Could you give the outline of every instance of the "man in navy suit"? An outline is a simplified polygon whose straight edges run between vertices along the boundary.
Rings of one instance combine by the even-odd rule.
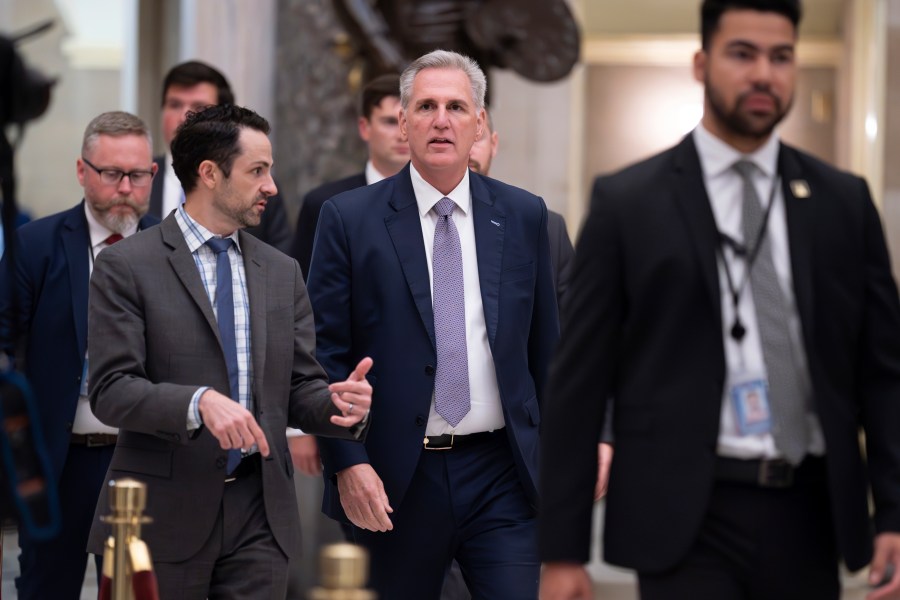
[[[97,117],[86,127],[80,156],[76,162],[77,177],[84,190],[84,201],[70,209],[27,224],[16,231],[15,278],[0,285],[0,351],[11,354],[18,348],[17,358],[33,388],[53,470],[58,482],[62,516],[62,531],[52,540],[36,542],[23,527],[19,534],[21,575],[16,582],[19,599],[79,599],[87,558],[86,545],[95,507],[116,441],[117,431],[96,420],[87,398],[87,322],[88,284],[95,256],[110,244],[159,222],[147,214],[151,181],[157,169],[152,160],[152,145],[148,128],[139,118],[124,112],[108,112]],[[17,298],[18,311],[13,316],[13,293]],[[8,271],[5,259],[0,271],[6,279]],[[101,557],[97,556],[98,580]]]
[[[367,145],[369,157],[363,172],[335,181],[325,183],[312,190],[304,196],[297,222],[291,254],[300,264],[304,277],[308,277],[316,228],[322,205],[330,198],[340,193],[375,183],[400,171],[409,160],[408,144],[400,133],[399,122],[400,103],[399,92],[399,75],[387,74],[375,78],[364,86],[361,94],[358,127],[360,137]]]
[[[538,440],[542,394],[548,362],[559,331],[551,269],[546,208],[540,197],[468,171],[470,146],[484,132],[485,77],[473,60],[440,49],[418,59],[401,75],[401,131],[409,139],[411,163],[394,177],[335,197],[323,206],[308,284],[317,324],[317,356],[332,379],[352,369],[355,356],[372,356],[376,366],[370,374],[374,395],[371,428],[365,445],[353,446],[320,439],[326,482],[324,509],[333,518],[352,522],[355,539],[371,551],[371,584],[382,598],[438,598],[446,567],[456,557],[473,596],[499,599],[536,597],[539,574],[535,522]]]
[[[180,182],[172,170],[172,155],[169,149],[178,127],[184,122],[189,111],[198,112],[211,105],[234,104],[235,98],[229,83],[222,73],[208,64],[198,61],[188,61],[174,66],[167,74],[163,82],[162,101],[162,131],[167,150],[166,154],[154,157],[154,161],[159,167],[159,174],[154,178],[150,201],[150,214],[162,220],[184,201],[184,193]],[[291,241],[291,232],[283,200],[279,193],[268,198],[267,207],[259,224],[244,230],[283,252],[288,252]]]
[[[705,85],[704,115],[698,127],[675,147],[594,183],[591,210],[578,244],[572,283],[563,312],[563,336],[551,374],[552,403],[548,403],[542,433],[541,598],[551,600],[594,597],[584,566],[590,555],[594,446],[609,398],[614,399],[616,456],[611,470],[604,534],[605,560],[637,571],[643,600],[839,598],[839,559],[852,571],[870,565],[871,600],[900,597],[900,306],[881,224],[866,183],[780,141],[775,128],[791,107],[797,74],[795,53],[800,12],[799,0],[705,0],[701,7],[702,49],[694,57],[694,77]]]

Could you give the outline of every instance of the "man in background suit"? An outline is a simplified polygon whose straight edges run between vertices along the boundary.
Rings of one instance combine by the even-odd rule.
[[[378,76],[365,85],[361,94],[358,124],[359,135],[368,147],[369,158],[363,172],[339,180],[326,183],[312,190],[304,197],[298,219],[291,254],[299,262],[305,278],[308,278],[314,240],[321,207],[330,198],[340,193],[375,183],[400,171],[409,160],[408,144],[400,133],[399,122],[400,103],[399,96],[399,76],[392,74]]]
[[[597,463],[592,445],[602,425],[607,398],[614,398],[616,452],[607,499],[604,545],[606,561],[637,570],[644,600],[839,598],[838,558],[854,571],[870,563],[871,600],[900,596],[900,307],[880,221],[865,182],[780,142],[774,128],[791,107],[796,79],[795,47],[800,13],[798,0],[706,0],[702,7],[702,48],[694,57],[694,76],[705,85],[705,111],[700,125],[677,146],[612,176],[599,178],[594,185],[591,211],[578,245],[572,283],[563,316],[563,335],[550,380],[554,396],[544,415],[542,466],[541,555],[545,563],[541,595],[548,600],[594,597],[583,563],[589,560],[592,476]],[[865,431],[866,459],[860,451],[860,429]],[[869,517],[869,485],[875,513]]]
[[[162,101],[162,128],[164,141],[168,150],[177,129],[184,121],[189,111],[197,112],[211,105],[234,104],[234,95],[228,82],[222,73],[208,64],[198,61],[189,61],[174,66],[167,74],[163,82]],[[164,218],[184,201],[184,193],[180,183],[171,170],[172,158],[171,151],[167,150],[167,154],[154,157],[154,162],[159,165],[159,173],[154,179],[150,202],[150,213],[160,219]],[[278,193],[270,197],[260,223],[244,230],[285,253],[289,250],[291,242],[291,232],[283,200]]]
[[[142,533],[152,552],[162,597],[170,599],[285,597],[288,557],[296,556],[299,543],[299,522],[284,429],[290,424],[315,434],[357,439],[362,435],[371,400],[371,388],[364,378],[372,362],[366,357],[330,386],[315,357],[313,319],[299,268],[294,260],[240,230],[258,224],[269,197],[275,194],[268,123],[253,111],[226,104],[189,115],[172,142],[173,167],[188,198],[157,227],[116,246],[99,257],[90,285],[89,340],[91,359],[91,405],[100,420],[121,429],[107,479],[131,476],[148,483],[147,514],[155,519]],[[107,494],[101,494],[88,548],[100,554],[109,528],[99,518],[110,512]]]
[[[562,215],[552,210],[548,210],[549,219],[548,226],[551,258],[553,267],[553,283],[556,290],[558,306],[562,307],[562,301],[568,286],[570,276],[571,262],[574,256],[574,249],[568,234],[566,224]],[[499,134],[494,128],[490,111],[485,112],[485,133],[473,144],[469,157],[469,167],[473,172],[488,176],[492,162],[497,153],[499,146]]]
[[[14,276],[11,282],[6,258],[0,266],[0,341],[0,351],[11,356],[18,345],[17,359],[33,389],[40,417],[41,431],[58,485],[62,528],[52,540],[36,541],[23,526],[19,531],[21,576],[15,582],[20,599],[80,599],[87,557],[85,549],[96,503],[116,442],[117,430],[98,421],[87,400],[87,353],[88,285],[95,256],[109,245],[159,221],[147,215],[150,184],[157,167],[152,163],[152,144],[147,126],[138,117],[122,112],[106,112],[93,119],[84,132],[81,155],[76,162],[76,175],[84,191],[84,200],[71,209],[32,222],[17,229]],[[96,559],[99,581],[101,556]],[[15,293],[18,311],[12,308]]]
[[[326,483],[324,510],[335,519],[352,522],[355,540],[371,550],[371,584],[381,598],[438,598],[447,565],[455,557],[474,596],[499,599],[535,597],[539,572],[535,543],[536,463],[542,394],[546,367],[559,332],[549,253],[546,207],[540,197],[468,171],[469,150],[484,128],[485,76],[471,59],[440,49],[418,59],[401,75],[401,130],[409,141],[411,163],[392,178],[335,197],[323,205],[308,284],[317,324],[317,356],[330,376],[339,373],[362,356],[372,356],[377,366],[370,376],[378,400],[365,446],[321,440]]]
[[[554,287],[556,291],[558,307],[562,307],[564,297],[569,285],[574,251],[563,216],[555,211],[548,210],[548,228]],[[499,148],[499,134],[494,128],[490,111],[486,111],[485,134],[475,141],[470,152],[469,161],[469,168],[474,172],[487,176],[494,158]],[[607,425],[604,429],[601,437],[602,443],[598,445],[598,474],[595,492],[595,499],[599,500],[605,493],[613,451],[611,427]],[[612,404],[607,410],[607,419],[612,417]]]

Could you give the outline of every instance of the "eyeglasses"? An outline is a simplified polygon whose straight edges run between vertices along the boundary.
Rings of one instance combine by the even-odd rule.
[[[127,172],[117,169],[103,169],[99,168],[82,156],[82,161],[99,174],[102,183],[109,185],[118,185],[125,176],[129,178],[131,185],[135,187],[144,187],[150,184],[154,173],[151,171],[138,170]]]

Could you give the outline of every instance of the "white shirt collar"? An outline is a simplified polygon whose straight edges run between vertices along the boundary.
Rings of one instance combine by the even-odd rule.
[[[412,184],[420,214],[423,218],[433,208],[435,204],[445,197],[449,198],[466,214],[470,213],[471,197],[469,185],[469,170],[466,169],[462,179],[452,191],[445,196],[424,179],[410,162],[410,172]]]
[[[752,162],[769,177],[774,177],[777,172],[777,165],[780,146],[780,138],[776,131],[772,133],[766,143],[753,153],[744,154],[717,137],[706,129],[701,123],[693,130],[693,137],[705,177],[712,178],[722,174],[732,168],[737,161],[744,159]]]
[[[95,248],[104,242],[111,234],[116,233],[109,229],[104,225],[94,216],[89,207],[87,199],[84,199],[84,209],[89,229],[91,247]],[[137,231],[137,223],[136,225],[120,233],[124,237],[128,237]]]
[[[365,171],[365,175],[367,186],[378,182],[386,178],[387,177],[375,168],[371,160],[368,160],[366,164]]]

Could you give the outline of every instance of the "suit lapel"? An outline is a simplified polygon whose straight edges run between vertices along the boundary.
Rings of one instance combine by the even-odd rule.
[[[259,260],[256,255],[256,242],[251,235],[241,230],[239,234],[240,245],[244,263],[245,277],[248,292],[251,341],[251,348],[253,372],[259,374],[253,379],[260,382],[263,378],[259,375],[264,373],[267,339],[267,272],[265,263]],[[262,394],[257,394],[256,398],[262,398]]]
[[[804,337],[808,340],[812,339],[813,314],[814,310],[812,277],[813,273],[813,237],[815,217],[814,202],[814,191],[810,189],[795,152],[789,147],[781,144],[779,155],[779,173],[782,178],[782,189],[785,206],[785,215],[788,234],[794,293],[798,311],[803,327]],[[794,195],[795,188],[800,192],[801,196]]]
[[[425,328],[433,345],[435,344],[434,319],[429,276],[419,213],[411,181],[408,164],[394,179],[394,188],[390,203],[395,212],[385,217],[385,225],[390,236],[408,286]]]
[[[703,280],[720,330],[722,326],[720,293],[716,255],[716,249],[720,242],[718,238],[718,230],[704,183],[702,170],[692,135],[688,135],[673,151],[674,171],[670,189],[674,189],[678,200],[677,204],[690,232],[690,236],[701,267]]]
[[[168,258],[176,275],[182,283],[186,290],[206,319],[210,327],[221,345],[218,328],[209,298],[205,289],[193,257],[188,248],[183,235],[175,219],[174,214],[165,218],[159,226],[164,243],[172,250]]]
[[[72,296],[73,321],[75,325],[76,336],[79,352],[83,355],[86,350],[87,320],[88,307],[90,237],[86,218],[84,214],[84,201],[78,206],[70,210],[61,232],[62,243],[67,263]]]
[[[506,220],[505,214],[494,205],[494,199],[479,175],[470,172],[470,185],[472,201],[472,215],[474,228],[481,294],[485,321],[490,343],[493,347],[498,327],[499,313],[500,278]]]

